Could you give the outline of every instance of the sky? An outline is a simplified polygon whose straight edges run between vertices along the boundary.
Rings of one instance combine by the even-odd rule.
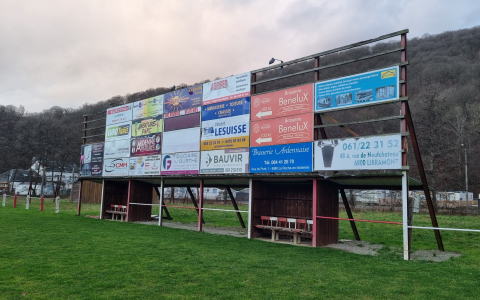
[[[268,61],[273,57],[287,61],[409,28],[408,38],[473,27],[480,25],[480,0],[437,1],[429,0],[402,1],[370,0],[301,1],[297,0],[237,0],[214,1],[210,0],[137,0],[133,1],[115,0],[76,0],[0,0],[0,105],[24,106],[27,112],[40,112],[53,106],[76,109],[85,103],[93,103],[116,96],[158,87],[169,87],[183,83],[190,84],[204,80],[233,75],[268,66]]]

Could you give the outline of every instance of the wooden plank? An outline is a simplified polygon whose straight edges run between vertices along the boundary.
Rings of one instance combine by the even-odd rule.
[[[242,217],[240,212],[238,211],[239,209],[232,192],[230,188],[228,187],[227,186],[227,191],[230,197],[232,203],[236,212],[237,216],[242,227],[242,228],[246,228]]]

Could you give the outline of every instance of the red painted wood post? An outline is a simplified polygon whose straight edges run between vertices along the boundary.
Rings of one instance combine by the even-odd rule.
[[[40,211],[43,211],[44,207],[44,196],[42,194],[41,198],[40,209]]]
[[[203,223],[202,221],[203,211],[202,212],[203,204],[203,184],[204,182],[202,178],[200,181],[199,198],[198,218],[198,231],[202,231],[202,227]]]
[[[17,204],[17,193],[16,195],[15,193],[14,198],[13,208],[16,208]]]
[[[127,204],[127,209],[126,222],[129,222],[129,213],[130,211],[129,206],[130,202],[131,186],[131,180],[129,179],[128,187]]]
[[[312,195],[313,199],[312,204],[313,205],[312,210],[312,215],[313,213],[312,219],[313,223],[312,228],[312,245],[313,247],[317,247],[317,180],[315,177],[313,180],[313,191]]]

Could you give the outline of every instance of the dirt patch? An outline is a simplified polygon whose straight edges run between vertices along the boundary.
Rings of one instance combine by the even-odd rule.
[[[204,225],[202,229],[204,232],[212,234],[227,235],[238,237],[247,237],[247,228],[227,227],[211,227]],[[163,221],[163,226],[173,228],[191,230],[197,231],[197,223],[184,224],[179,222]],[[158,225],[158,221],[146,221],[142,222],[136,222],[136,223],[148,225]]]
[[[455,252],[450,252],[435,250],[418,250],[412,253],[411,254],[411,259],[419,261],[423,260],[430,261],[439,262],[443,261],[448,260],[453,257],[453,258],[457,258],[461,256],[461,253]]]
[[[339,243],[326,246],[328,248],[330,248],[342,250],[348,252],[364,255],[370,255],[374,256],[378,254],[378,250],[383,249],[383,245],[373,244],[370,243],[365,241],[347,240],[340,240]]]

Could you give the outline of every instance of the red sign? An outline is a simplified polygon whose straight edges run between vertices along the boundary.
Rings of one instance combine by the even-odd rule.
[[[270,93],[253,96],[251,100],[251,120],[254,121],[282,117],[311,112],[313,111],[313,84],[306,85],[295,87]]]
[[[291,116],[266,120],[251,122],[250,147],[260,146],[286,144],[309,142],[313,141],[313,113],[304,114]]]

